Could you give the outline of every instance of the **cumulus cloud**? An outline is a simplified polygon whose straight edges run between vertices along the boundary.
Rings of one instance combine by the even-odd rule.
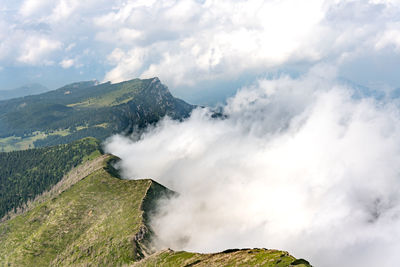
[[[60,50],[62,45],[59,41],[49,39],[45,37],[35,36],[31,36],[26,39],[21,48],[19,57],[16,59],[20,62],[28,64],[42,65],[53,64],[53,62],[47,58],[48,56],[55,51]]]
[[[63,60],[59,63],[62,67],[66,69],[72,67],[74,65],[75,61],[72,59],[65,59]]]
[[[375,44],[377,49],[382,49],[386,48],[391,45],[394,46],[397,51],[400,51],[400,23],[388,29],[383,33]]]
[[[127,52],[117,48],[107,57],[108,61],[112,64],[117,64],[117,66],[107,73],[103,81],[108,81],[119,82],[130,79],[126,77],[139,77],[140,70],[143,65],[143,60],[147,53],[148,53],[148,49],[142,48],[134,48]]]
[[[139,141],[120,136],[113,136],[106,145],[106,150],[122,158],[120,168],[127,179],[151,178],[180,193],[177,197],[159,202],[159,211],[152,219],[151,223],[157,235],[156,246],[206,252],[238,247],[263,247],[287,250],[296,256],[308,259],[316,266],[392,266],[398,259],[397,253],[400,248],[400,201],[398,194],[400,187],[399,167],[400,163],[400,110],[396,104],[368,98],[354,97],[354,90],[334,80],[334,70],[316,68],[309,74],[296,79],[284,76],[268,80],[260,80],[251,86],[242,89],[222,108],[226,117],[215,119],[209,109],[197,109],[184,123],[166,119],[142,135]]]
[[[66,58],[78,57],[82,55],[87,45],[87,40],[91,35],[91,17],[97,12],[95,8],[96,3],[103,5],[105,1],[88,1],[66,0],[55,1],[41,0],[27,0],[23,1],[10,2],[10,4],[4,4],[7,8],[0,11],[2,13],[0,19],[0,37],[4,36],[0,42],[0,61],[7,67],[15,65],[20,66],[26,65],[35,66],[52,65],[56,62],[60,62]],[[74,50],[65,44],[78,44],[79,48]],[[87,17],[87,13],[92,14]]]
[[[94,52],[82,59],[84,65],[102,66],[105,80],[117,81],[134,78],[132,75],[144,78],[158,76],[171,87],[196,86],[203,82],[223,82],[242,76],[258,76],[277,69],[303,68],[307,69],[315,63],[326,62],[339,65],[354,61],[366,55],[378,54],[388,50],[399,55],[398,40],[400,3],[395,0],[388,1],[374,0],[367,1],[329,0],[313,0],[302,2],[287,0],[278,1],[262,0],[251,1],[211,0],[204,1],[190,0],[144,1],[122,1],[34,0],[3,3],[2,13],[5,27],[0,26],[0,36],[6,36],[0,47],[0,59],[8,65],[26,63],[31,65],[41,60],[21,60],[19,56],[24,48],[19,45],[26,41],[26,36],[43,36],[66,46],[72,43],[76,44],[73,50],[63,49],[43,57],[44,61],[60,62],[65,58],[74,58],[82,55],[87,48]],[[116,50],[122,51],[127,56],[118,61],[106,61]],[[137,56],[138,51],[148,51]]]
[[[132,48],[128,45],[150,48],[151,52],[141,59],[143,67],[139,74],[143,77],[158,76],[172,86],[195,84],[199,81],[229,79],[247,72],[259,73],[271,68],[281,67],[302,62],[312,64],[326,60],[339,64],[354,59],[364,52],[384,49],[388,43],[397,43],[397,35],[393,35],[393,31],[398,30],[398,19],[396,15],[400,7],[396,1],[328,1],[316,0],[304,2],[289,1],[204,1],[187,0],[183,1],[173,1],[141,3],[135,2],[124,5],[95,20],[100,32],[98,36],[109,36],[112,31],[118,35],[114,40],[121,49],[128,51]],[[112,72],[117,70],[127,79],[131,73],[122,69],[129,70],[129,60],[117,63]],[[128,32],[121,34],[120,30],[130,28],[134,34]]]
[[[105,35],[109,35],[109,31],[118,32],[125,27],[129,27],[134,30],[134,36],[140,36],[139,40],[134,43],[140,46],[151,47],[151,52],[142,61],[145,67],[140,74],[145,77],[160,75],[165,80],[173,85],[180,84],[192,84],[199,80],[231,77],[249,69],[279,65],[294,58],[301,59],[319,59],[319,52],[313,45],[304,50],[302,46],[316,41],[314,34],[321,30],[319,24],[324,15],[322,2],[310,1],[301,4],[288,1],[276,2],[260,1],[252,2],[237,1],[233,3],[229,1],[208,1],[202,2],[188,0],[184,1],[154,2],[150,7],[148,3],[141,5],[136,3],[128,4],[98,19],[96,24],[103,27]],[[129,31],[124,34],[117,34],[119,43],[132,43],[132,35]],[[119,62],[116,68],[120,69],[129,62]],[[127,49],[124,45],[120,49]],[[125,78],[131,74],[127,73]]]
[[[25,17],[28,17],[41,12],[42,15],[45,14],[47,8],[51,7],[53,1],[47,0],[25,0],[21,5],[19,11],[20,14]]]

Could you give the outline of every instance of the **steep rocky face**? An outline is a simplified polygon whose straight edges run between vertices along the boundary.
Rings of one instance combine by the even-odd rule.
[[[117,114],[123,114],[123,117],[119,117],[115,116],[115,119],[119,120],[121,124],[120,129],[128,133],[132,132],[135,127],[141,128],[158,121],[163,117],[166,116],[179,120],[188,117],[195,106],[189,104],[177,98],[173,97],[167,87],[161,83],[159,79],[157,78],[150,79],[147,85],[143,87],[133,99],[127,103],[128,109],[125,109],[125,106],[122,106],[118,109]],[[124,108],[126,112],[123,111]]]

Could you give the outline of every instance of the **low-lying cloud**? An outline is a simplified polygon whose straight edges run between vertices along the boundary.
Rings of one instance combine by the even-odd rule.
[[[262,247],[286,250],[296,256],[308,259],[316,266],[393,266],[399,258],[400,241],[400,196],[400,118],[399,109],[391,100],[379,101],[369,98],[355,98],[353,90],[328,77],[320,77],[317,72],[295,79],[283,76],[272,80],[260,80],[252,86],[240,90],[223,108],[226,117],[212,118],[212,111],[206,108],[196,109],[187,121],[179,122],[166,119],[134,141],[123,136],[113,136],[106,145],[106,150],[120,157],[123,174],[128,179],[151,178],[178,192],[178,197],[160,202],[158,214],[152,218],[152,225],[157,235],[156,246],[204,252],[213,252],[235,247]]]

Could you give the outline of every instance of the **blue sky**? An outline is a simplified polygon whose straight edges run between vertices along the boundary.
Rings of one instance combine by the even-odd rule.
[[[52,89],[74,81],[95,79],[116,82],[137,77],[144,78],[158,76],[177,95],[194,102],[206,102],[212,99],[222,99],[238,88],[248,84],[255,80],[284,72],[293,75],[300,74],[317,65],[328,65],[335,68],[337,75],[377,90],[400,87],[400,0],[370,0],[361,1],[339,0],[324,1],[320,0],[300,1],[287,0],[251,1],[198,1],[194,0],[136,1],[118,0],[114,1],[42,0],[7,1],[0,2],[0,89],[9,89],[29,83],[40,83]]]

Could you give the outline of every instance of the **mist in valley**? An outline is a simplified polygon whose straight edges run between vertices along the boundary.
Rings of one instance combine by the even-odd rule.
[[[367,97],[359,97],[358,91],[337,81],[335,70],[326,66],[320,66],[313,69],[307,74],[295,79],[285,76],[267,80],[258,80],[251,86],[243,88],[222,107],[224,116],[215,117],[213,111],[207,108],[199,108],[193,111],[191,117],[181,123],[167,118],[148,130],[137,140],[117,135],[107,141],[106,150],[122,159],[119,166],[126,179],[151,178],[179,193],[176,197],[160,201],[157,214],[150,221],[156,235],[155,245],[160,248],[206,252],[217,252],[228,248],[261,247],[287,250],[296,257],[307,258],[314,266],[392,266],[400,246],[400,209],[398,192],[400,188],[400,109],[393,99],[385,98],[378,100]]]

